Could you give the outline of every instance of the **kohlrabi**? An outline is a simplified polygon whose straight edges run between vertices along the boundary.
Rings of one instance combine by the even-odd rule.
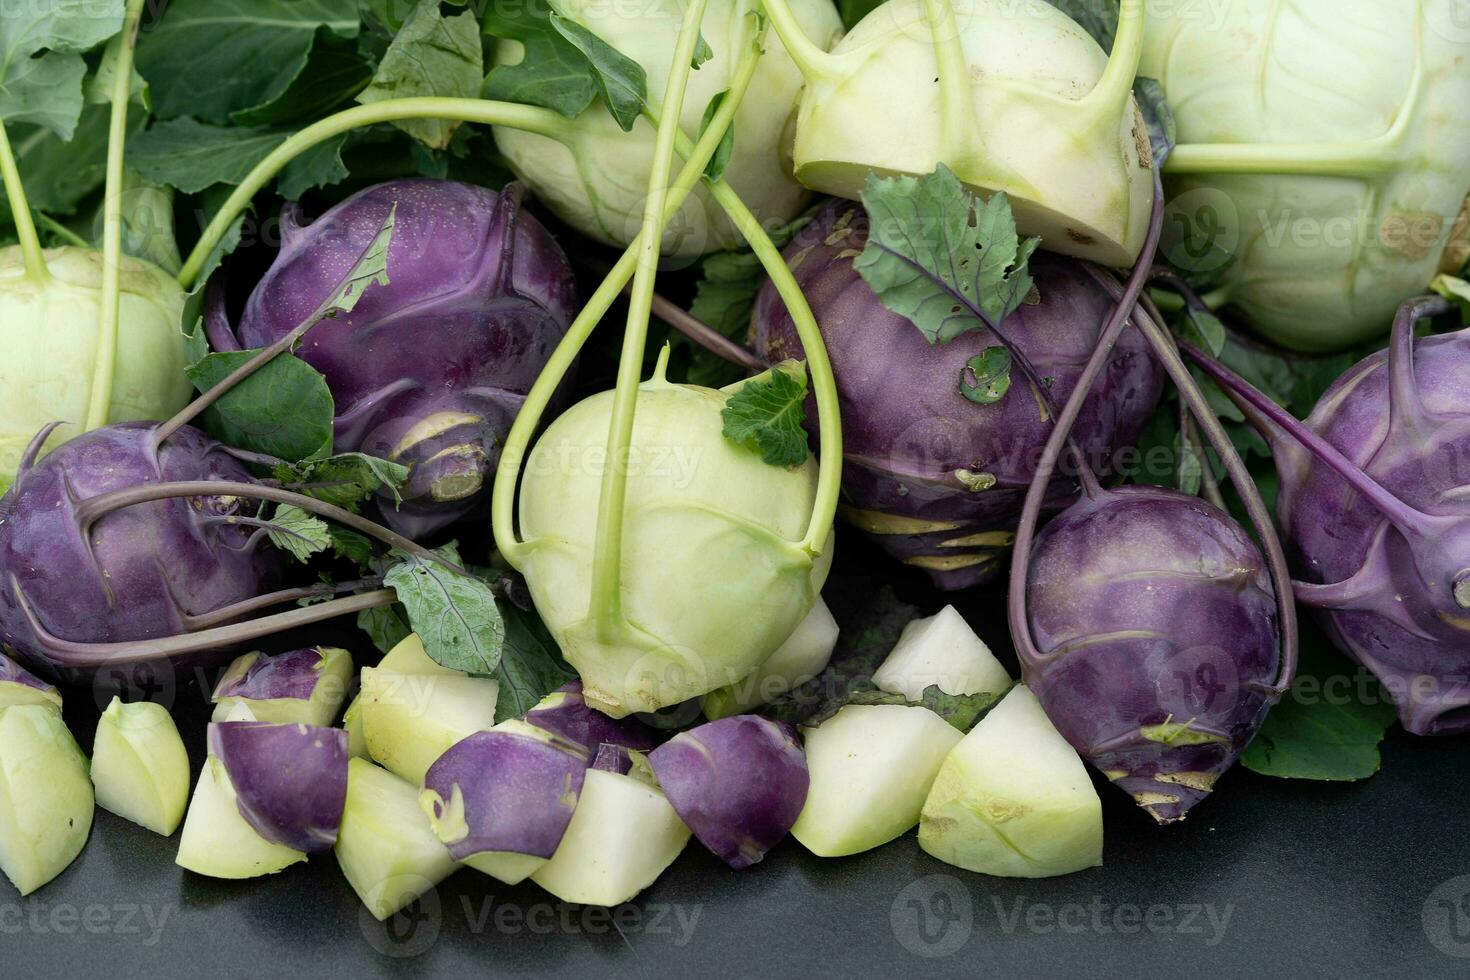
[[[549,630],[583,680],[586,701],[614,717],[672,706],[742,678],[774,652],[811,610],[829,563],[842,451],[830,368],[808,306],[758,221],[724,180],[709,182],[711,195],[747,237],[795,313],[820,406],[821,466],[813,464],[797,419],[805,393],[805,369],[791,364],[726,391],[669,383],[661,362],[652,380],[639,384],[662,228],[701,178],[746,94],[760,57],[757,19],[742,17],[744,40],[730,89],[695,145],[677,127],[698,42],[704,2],[687,4],[663,98],[642,231],[574,324],[532,390],[510,434],[492,500],[496,544],[509,563],[522,572]],[[591,396],[556,419],[530,454],[529,441],[575,353],[636,267],[616,390]],[[519,528],[515,517],[515,484],[523,466]],[[676,149],[687,162],[671,184],[672,157]]]
[[[162,705],[150,702],[125,703],[115,696],[97,723],[91,770],[97,805],[162,836],[171,836],[184,816],[189,796],[190,770],[188,756],[173,719]]]
[[[39,704],[51,707],[59,713],[62,707],[62,697],[56,687],[35,676],[4,653],[0,653],[0,709],[19,704]]]
[[[206,740],[210,757],[219,761],[234,790],[239,813],[266,841],[310,854],[331,850],[336,840],[347,790],[348,767],[347,734],[343,730],[298,723],[254,722],[210,723]]]
[[[431,828],[428,818],[419,806],[419,788],[364,760],[355,758],[349,760],[346,800],[334,850],[345,877],[370,913],[377,919],[385,920],[439,884],[459,867]]]
[[[231,663],[213,690],[214,721],[223,721],[234,706],[246,704],[256,720],[280,723],[298,723],[322,727],[330,726],[335,720],[353,676],[353,662],[350,652],[339,648],[316,647],[269,656],[256,652],[244,654]]]
[[[314,327],[294,352],[324,375],[335,399],[334,451],[364,453],[409,467],[406,485],[378,497],[385,522],[413,538],[428,535],[485,503],[482,491],[495,467],[504,437],[527,392],[574,315],[574,281],[563,251],[523,205],[524,190],[515,184],[499,193],[463,183],[439,180],[404,180],[380,184],[357,193],[306,224],[297,205],[286,206],[281,252],[249,297],[237,328],[231,328],[222,288],[212,288],[206,325],[215,350],[262,349],[292,331],[332,294],[393,213],[387,282],[370,290],[349,312]]]
[[[1161,81],[1177,122],[1179,144],[1165,166],[1174,240],[1165,252],[1177,266],[1222,283],[1216,294],[1265,337],[1292,348],[1311,351],[1341,350],[1385,332],[1399,303],[1424,290],[1437,271],[1457,273],[1465,260],[1464,206],[1470,205],[1470,37],[1459,0],[1409,0],[1394,4],[1333,0],[1232,0],[1211,17],[1184,16],[1162,4],[1149,6],[1141,72]]]
[[[564,35],[590,33],[632,60],[647,79],[647,103],[632,108],[627,130],[598,104],[539,133],[505,126],[494,129],[496,144],[518,176],[565,221],[593,238],[621,247],[630,244],[641,232],[649,169],[655,153],[655,108],[666,88],[683,5],[675,0],[655,0],[637,5],[608,4],[594,0],[567,0],[553,17]],[[733,124],[737,135],[724,172],[726,180],[763,224],[783,223],[797,216],[806,193],[790,176],[789,121],[803,83],[802,72],[773,37]],[[678,123],[688,132],[697,133],[707,106],[732,84],[740,54],[748,44],[749,17],[762,6],[757,0],[726,0],[702,25],[706,58],[690,78]],[[693,193],[663,229],[663,252],[686,257],[740,245],[743,236],[707,189]],[[819,46],[828,47],[842,34],[842,23],[831,0],[793,0],[791,17]],[[489,73],[489,94],[495,97],[502,72],[526,58],[524,45],[508,39],[496,45],[498,68]]]
[[[18,704],[0,709],[0,870],[25,897],[63,872],[82,850],[88,838],[94,814],[94,794],[87,770],[89,763],[56,709],[46,704]]]
[[[1117,266],[1131,265],[1144,243],[1154,166],[1147,127],[1131,95],[1143,36],[1143,0],[1125,0],[1111,57],[1064,12],[1046,3],[1003,0],[890,0],[869,14],[829,53],[807,36],[785,0],[768,0],[766,7],[775,28],[807,80],[796,122],[794,161],[797,179],[811,188],[842,197],[858,199],[870,174],[920,176],[946,164],[968,187],[987,196],[997,190],[1010,196],[1022,233],[1040,236],[1048,249]]]
[[[60,421],[41,450],[108,422],[169,417],[188,401],[190,390],[184,375],[185,357],[179,326],[185,299],[183,290],[165,272],[147,261],[122,255],[123,136],[126,128],[133,45],[143,4],[130,2],[114,66],[119,81],[114,87],[104,206],[103,249],[68,246],[42,250],[12,150],[0,122],[0,169],[19,243],[0,250],[0,455],[0,493],[13,483],[30,440],[44,427]]]
[[[1417,321],[1448,312],[1450,304],[1436,296],[1407,302],[1396,319],[1390,348],[1367,357],[1338,379],[1303,423],[1209,357],[1191,349],[1190,356],[1240,402],[1272,444],[1280,480],[1276,513],[1302,580],[1295,584],[1296,599],[1318,610],[1337,646],[1381,679],[1407,731],[1426,736],[1470,731],[1470,465],[1470,395],[1465,368],[1470,362],[1470,330],[1415,339]]]

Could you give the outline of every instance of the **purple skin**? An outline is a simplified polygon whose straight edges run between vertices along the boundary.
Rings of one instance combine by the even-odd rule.
[[[1241,401],[1273,444],[1280,477],[1278,518],[1302,581],[1295,586],[1298,600],[1315,608],[1340,649],[1375,673],[1396,703],[1405,729],[1420,736],[1470,732],[1470,393],[1465,380],[1470,357],[1470,330],[1414,340],[1415,321],[1450,309],[1442,299],[1428,298],[1406,303],[1395,323],[1391,346],[1358,363],[1333,385],[1303,424],[1197,350],[1188,354]]]
[[[415,539],[429,535],[482,506],[484,487],[498,460],[499,448],[528,391],[569,325],[576,309],[573,274],[561,248],[523,207],[524,189],[514,184],[500,192],[444,180],[403,180],[377,185],[357,193],[306,226],[294,204],[283,210],[281,252],[248,299],[237,331],[230,326],[222,288],[212,289],[205,326],[215,350],[264,347],[291,331],[337,288],[396,204],[395,221],[388,254],[389,284],[368,289],[351,313],[313,326],[296,353],[324,375],[336,400],[335,450],[365,452],[412,468],[401,508],[380,497],[383,518],[392,528]]]
[[[1024,499],[1053,423],[1019,369],[1014,371],[1011,389],[998,403],[980,406],[962,396],[958,382],[970,359],[1003,342],[989,331],[966,334],[945,345],[931,344],[911,321],[886,309],[852,264],[867,242],[867,217],[858,203],[835,200],[823,207],[784,253],[820,325],[836,376],[844,428],[844,492],[849,520],[870,533],[893,558],[924,568],[940,589],[958,590],[995,579],[1004,567]],[[1039,253],[1029,263],[1042,300],[1022,306],[1003,323],[1003,334],[1051,384],[1047,391],[1055,405],[1066,400],[1097,341],[1099,327],[1113,307],[1110,297],[1073,261]],[[1163,373],[1136,329],[1125,332],[1079,416],[1074,436],[1096,469],[1106,475],[1119,448],[1132,445],[1161,397]],[[753,313],[751,339],[758,353],[771,363],[804,356],[794,325],[773,286],[765,285]],[[1076,497],[1077,479],[1063,475],[1051,481],[1047,510],[1058,510]],[[939,528],[914,527],[913,522],[934,522]],[[905,519],[897,528],[883,518]]]
[[[1023,657],[1024,678],[1064,737],[1088,760],[1163,824],[1180,818],[1208,792],[1249,743],[1276,699],[1271,690],[1280,668],[1276,598],[1262,554],[1240,526],[1210,504],[1176,491],[1142,485],[1122,487],[1078,502],[1039,534],[1028,581],[1031,630],[1040,657]]]
[[[748,714],[712,722],[679,734],[647,756],[656,778],[678,815],[706,847],[736,870],[756,864],[789,833],[805,803],[810,780],[805,756],[790,726]]]
[[[221,761],[237,794],[237,807],[244,818],[265,840],[308,853],[323,853],[335,845],[346,798],[349,751],[346,731],[299,724],[275,724],[260,722],[210,723],[207,736],[208,753]]]
[[[322,654],[318,648],[307,648],[271,656],[258,656],[244,674],[229,684],[222,684],[213,691],[215,700],[230,697],[252,700],[268,700],[287,699],[310,700],[321,677],[319,669],[322,663]]]
[[[441,818],[457,789],[463,801],[468,836],[447,846],[450,854],[457,862],[481,853],[512,853],[550,859],[562,839],[575,809],[590,757],[582,747],[556,738],[542,739],[512,732],[495,730],[476,733],[455,744],[436,761],[425,776],[424,791],[437,794],[436,817]]]
[[[642,751],[653,749],[662,741],[658,732],[634,718],[612,719],[587,704],[583,697],[581,680],[574,680],[555,691],[527,713],[524,720],[528,723],[586,748],[590,755],[605,743]]]
[[[0,642],[39,669],[81,678],[97,667],[76,644],[107,643],[164,637],[192,631],[201,616],[260,595],[280,577],[284,558],[271,547],[261,547],[264,533],[229,520],[252,517],[256,504],[233,497],[170,499],[137,505],[105,514],[84,536],[78,518],[78,504],[103,493],[151,483],[208,480],[252,482],[252,477],[221,445],[187,425],[157,448],[151,423],[120,423],[79,435],[39,461],[27,457],[15,484],[0,501]],[[218,648],[181,658],[178,664],[214,664],[231,652]]]

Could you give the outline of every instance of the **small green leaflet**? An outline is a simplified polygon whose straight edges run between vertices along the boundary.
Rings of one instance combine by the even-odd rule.
[[[544,697],[574,678],[576,674],[565,662],[556,643],[535,613],[520,609],[510,602],[502,601],[499,606],[505,625],[505,639],[497,675],[499,682],[499,695],[496,705],[496,722],[522,717]]]
[[[919,702],[911,702],[904,695],[875,690],[866,690],[855,692],[846,703],[856,705],[893,705],[925,707],[937,714],[953,727],[962,732],[969,732],[1002,698],[1006,692],[965,695],[953,695],[945,693],[938,685],[931,685],[922,691]]]
[[[397,492],[408,479],[410,469],[397,463],[360,453],[347,453],[275,467],[273,476],[283,484],[299,492],[339,507],[356,510],[356,505],[383,489],[390,491],[396,501],[402,501]]]
[[[713,183],[722,179],[730,161],[734,145],[735,129],[733,124],[726,131],[704,172],[705,178]],[[707,106],[699,130],[700,137],[704,135],[729,93],[727,89],[715,95]]]
[[[691,67],[695,70],[701,69],[702,65],[710,61],[715,57],[715,53],[701,32],[697,35],[695,51],[691,61]],[[761,16],[758,11],[756,16]]]
[[[550,15],[551,25],[560,35],[581,53],[592,68],[599,92],[614,119],[625,132],[629,131],[643,110],[646,91],[646,74],[641,65],[621,53],[579,23],[553,11]]]
[[[1218,358],[1224,350],[1228,331],[1222,321],[1211,311],[1190,306],[1186,310],[1178,330],[1183,339]]]
[[[368,104],[388,99],[414,97],[475,98],[481,88],[483,71],[480,31],[473,12],[467,11],[446,18],[441,14],[438,0],[422,0],[389,45],[369,86],[357,95],[357,102]],[[432,149],[446,149],[458,125],[458,121],[441,119],[408,119],[393,123]]]
[[[388,606],[381,606],[362,611],[358,615],[356,623],[359,629],[366,633],[376,648],[385,655],[413,632],[404,619],[403,608],[396,604]]]
[[[269,539],[277,547],[303,562],[332,546],[332,535],[328,523],[294,505],[279,505],[270,521]]]
[[[990,346],[979,355],[969,359],[960,377],[959,386],[960,393],[967,399],[977,404],[992,404],[1001,400],[1010,389],[1012,358],[1010,351],[1004,347]]]
[[[807,385],[804,362],[788,361],[743,383],[729,397],[721,413],[724,421],[723,435],[729,440],[758,452],[766,463],[774,466],[795,467],[805,463],[810,453],[807,435],[803,425]]]
[[[83,79],[88,70],[82,54],[119,33],[123,16],[123,0],[30,0],[22,7],[10,9],[0,19],[0,117],[9,125],[32,123],[50,130],[63,140],[71,139],[84,105]]]
[[[883,178],[870,174],[862,196],[870,221],[868,243],[853,264],[887,308],[913,321],[931,343],[947,343],[965,333],[997,326],[1029,296],[1034,285],[1026,265],[1040,239],[1020,240],[1008,199],[1001,193],[984,202],[969,191],[943,163],[935,173],[922,177]]]
[[[1242,757],[1242,763],[1252,771],[1274,777],[1337,781],[1367,779],[1380,768],[1379,744],[1397,716],[1384,688],[1365,671],[1340,656],[1316,626],[1303,622],[1300,666],[1291,690],[1273,709]]]
[[[239,184],[265,157],[293,133],[289,128],[216,127],[186,117],[156,124],[129,142],[128,164],[150,182],[172,186],[185,193],[197,193],[216,184]],[[286,166],[277,180],[278,190],[287,198],[295,197],[312,188],[333,184],[348,176],[340,155],[346,135],[330,139],[303,153]]]
[[[367,567],[374,557],[372,541],[364,536],[334,524],[329,526],[332,548],[336,557],[349,561],[361,567]]]
[[[443,666],[479,676],[493,676],[500,662],[506,635],[506,626],[489,585],[484,580],[472,575],[454,572],[440,564],[395,551],[393,555],[403,560],[385,573],[384,583],[395,590],[414,632],[420,636],[431,659]],[[457,564],[458,551],[451,547],[435,551]]]

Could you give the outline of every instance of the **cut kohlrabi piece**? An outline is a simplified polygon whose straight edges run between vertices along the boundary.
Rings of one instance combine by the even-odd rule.
[[[363,759],[350,759],[346,805],[334,850],[343,873],[366,907],[378,920],[385,920],[433,889],[457,868],[444,845],[434,833],[419,803],[418,788]]]
[[[936,615],[911,621],[905,627],[896,645],[872,678],[879,690],[901,695],[913,702],[922,701],[923,691],[934,685],[949,695],[1002,694],[1013,685],[1010,675],[952,605],[947,605]]]
[[[239,812],[265,840],[306,853],[330,851],[335,841],[346,797],[348,749],[346,731],[298,723],[228,722],[210,724],[207,735],[208,753],[221,762],[236,792]]]
[[[13,705],[36,704],[51,707],[59,711],[62,706],[62,697],[56,688],[33,675],[4,653],[0,653],[0,709]]]
[[[867,851],[899,836],[918,824],[924,801],[945,758],[963,736],[936,713],[924,707],[895,705],[847,705],[818,727],[803,731],[810,783],[805,805],[791,832],[811,852],[827,858]]]
[[[429,657],[420,637],[416,634],[410,634],[385,655],[376,668],[383,671],[401,674],[425,674],[451,676],[465,676],[462,672],[443,666]]]
[[[613,906],[631,900],[656,880],[681,852],[692,834],[660,790],[634,777],[590,768],[585,774],[578,806],[553,858],[532,874],[532,880],[563,901],[593,905]]]
[[[925,851],[951,865],[990,875],[1036,878],[1067,874],[1102,864],[1103,834],[1101,804],[1082,760],[1051,723],[1033,693],[1019,684],[961,741],[944,762],[923,809],[918,841]]]
[[[810,680],[826,668],[837,642],[839,627],[824,601],[819,597],[812,609],[783,644],[768,659],[742,680],[706,694],[701,702],[705,715],[712,720],[749,712]]]
[[[44,885],[65,870],[84,848],[93,820],[94,796],[86,759],[55,707],[49,704],[13,705],[0,710],[0,869],[24,897]]]
[[[427,771],[443,753],[466,736],[494,727],[498,685],[494,679],[479,678],[456,672],[446,673],[400,674],[380,668],[363,668],[360,710],[365,744],[372,759],[399,777],[420,786]]]
[[[348,752],[350,758],[359,758],[371,761],[371,757],[368,751],[361,716],[361,698],[356,696],[344,712],[343,721],[343,727],[348,735]]]
[[[100,718],[94,742],[91,775],[98,806],[165,837],[172,835],[183,819],[189,797],[191,771],[188,756],[173,719],[163,706],[150,702],[124,703],[115,696]]]
[[[236,791],[222,762],[213,756],[206,759],[186,815],[176,863],[187,870],[210,877],[237,880],[277,873],[293,864],[306,860],[304,852],[270,842],[261,836],[246,820],[239,810]]]
[[[443,754],[427,772],[420,802],[436,835],[447,847],[451,857],[512,886],[530,875],[556,852],[575,810],[590,756],[584,747],[522,721],[512,720],[466,737]]]
[[[318,647],[297,650],[273,656],[252,652],[236,658],[213,691],[214,722],[228,721],[231,709],[238,704],[246,704],[257,721],[277,723],[299,723],[323,727],[332,726],[348,690],[354,669],[351,653],[341,648]]]
[[[590,753],[595,753],[601,744],[623,745],[636,750],[652,750],[662,739],[657,731],[635,718],[614,719],[588,704],[585,700],[581,680],[574,680],[548,695],[526,713],[525,722],[583,746]]]

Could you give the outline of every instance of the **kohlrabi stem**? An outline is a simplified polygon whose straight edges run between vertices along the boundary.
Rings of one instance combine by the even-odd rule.
[[[25,193],[21,177],[3,121],[0,121],[0,178],[2,178],[23,258],[27,277],[38,283],[44,283],[51,278]]]
[[[1386,142],[1381,138],[1369,142],[1288,144],[1278,143],[1180,143],[1172,151],[1163,169],[1172,174],[1208,173],[1213,174],[1253,174],[1333,176],[1366,178],[1390,173],[1402,166],[1402,154],[1396,141]]]
[[[753,373],[764,370],[766,365],[756,354],[710,327],[677,304],[656,292],[652,298],[652,309],[655,316],[667,323],[699,346],[733,364]]]
[[[245,622],[155,639],[106,643],[87,643],[64,640],[49,633],[34,614],[12,576],[13,585],[21,611],[29,626],[60,667],[83,668],[134,663],[181,656],[235,646],[285,631],[397,603],[397,595],[393,589],[382,589],[307,606]]]
[[[1121,0],[1118,24],[1112,48],[1104,73],[1085,99],[1101,115],[1116,123],[1118,113],[1127,103],[1136,80],[1142,57],[1144,36],[1145,0]]]
[[[1425,516],[1389,491],[1336,448],[1263,393],[1211,356],[1187,343],[1178,344],[1184,355],[1220,386],[1230,397],[1264,424],[1259,426],[1268,438],[1288,437],[1340,477],[1355,491],[1366,499],[1403,533],[1417,536],[1426,523]]]
[[[622,628],[622,564],[628,464],[654,288],[661,251],[665,209],[673,167],[675,142],[707,0],[690,0],[685,7],[661,106],[662,121],[657,127],[628,312],[612,408],[596,526],[588,617],[610,629]]]
[[[531,440],[549,404],[586,340],[630,280],[636,267],[641,247],[641,235],[626,250],[578,314],[532,386],[508,434],[495,475],[491,500],[492,526],[497,549],[511,567],[522,568],[527,545],[517,539],[515,524],[515,498],[521,466],[525,463]],[[692,150],[669,192],[664,211],[664,222],[670,220],[701,181],[705,169],[730,128],[754,76],[761,55],[759,35],[739,59],[727,95]]]
[[[1299,634],[1294,589],[1285,552],[1269,511],[1244,461],[1182,359],[1173,338],[1162,324],[1162,319],[1155,320],[1144,308],[1137,309],[1136,322],[1177,389],[1180,398],[1197,421],[1222,462],[1261,541],[1278,608],[1281,662],[1277,683],[1269,690],[1277,696],[1285,693],[1294,679],[1297,667]],[[1109,272],[1088,264],[1089,272],[1115,296],[1122,292]]]
[[[1222,511],[1228,510],[1217,478],[1202,439],[1197,421],[1186,403],[1181,399],[1180,406],[1180,421],[1181,437],[1187,449],[1200,465],[1201,493],[1208,501]]]
[[[177,278],[185,289],[192,287],[208,259],[234,221],[249,205],[254,196],[288,164],[302,153],[331,138],[364,126],[407,119],[436,118],[512,127],[556,139],[565,130],[568,122],[554,111],[531,106],[477,99],[437,98],[425,97],[387,100],[344,110],[304,128],[285,140],[252,169],[211,219],[181,268]]]
[[[1430,425],[1415,374],[1415,332],[1417,323],[1423,319],[1441,315],[1453,309],[1449,300],[1437,295],[1428,295],[1407,301],[1398,310],[1394,321],[1389,352],[1391,426],[1423,435],[1428,433]]]
[[[1036,647],[1029,622],[1027,596],[1030,563],[1037,529],[1053,473],[1086,401],[1111,356],[1114,347],[1133,315],[1158,248],[1163,216],[1163,196],[1162,185],[1155,170],[1154,191],[1148,232],[1139,258],[1129,278],[1120,301],[1099,334],[1096,348],[1082,371],[1070,396],[1061,411],[1045,446],[1025,498],[1014,544],[1013,564],[1008,593],[1008,617],[1014,644],[1023,661],[1039,662],[1045,658]]]
[[[802,74],[809,82],[831,74],[834,57],[810,39],[801,26],[786,0],[762,0],[761,5],[788,54]]]
[[[924,0],[935,52],[941,127],[944,143],[945,163],[960,174],[971,174],[985,158],[985,148],[974,100],[974,83],[965,52],[952,0]]]
[[[183,481],[142,484],[92,496],[80,502],[75,509],[75,517],[84,537],[96,521],[116,510],[148,502],[178,498],[235,497],[270,501],[296,507],[359,532],[424,561],[435,563],[459,574],[467,574],[465,570],[409,539],[369,519],[318,499],[277,487],[244,482],[210,481]]]
[[[84,423],[84,432],[106,425],[110,411],[118,345],[123,221],[124,161],[134,53],[145,0],[127,0],[121,32],[118,37],[112,91],[103,203],[102,268],[97,341],[88,405]]]
[[[62,223],[42,212],[34,212],[32,216],[38,225],[42,226],[53,235],[64,240],[70,245],[80,248],[92,248],[91,243]]]
[[[383,580],[380,575],[369,578],[338,583],[318,583],[313,585],[283,590],[258,596],[197,616],[185,616],[190,633],[209,629],[228,623],[241,617],[270,607],[301,600],[383,588]]]

